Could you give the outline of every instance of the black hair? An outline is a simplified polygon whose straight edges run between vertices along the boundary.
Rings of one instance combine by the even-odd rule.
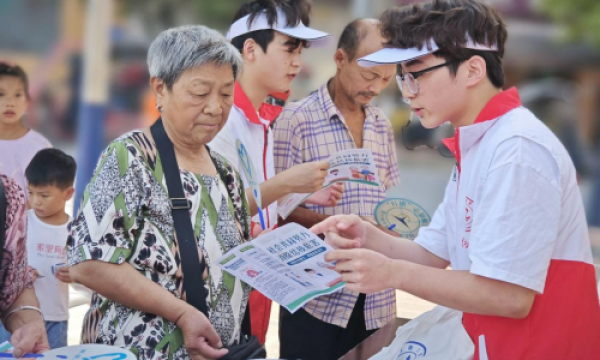
[[[360,45],[361,41],[364,40],[367,34],[367,30],[364,23],[366,19],[356,19],[348,24],[344,29],[339,39],[337,47],[339,49],[343,49],[348,56],[348,60],[350,61],[354,60]]]
[[[23,83],[24,87],[25,94],[27,99],[30,99],[29,92],[29,85],[28,78],[24,70],[20,66],[16,65],[12,65],[4,62],[0,62],[0,77],[7,76],[15,77],[19,79]]]
[[[25,176],[28,183],[33,186],[49,186],[54,185],[61,189],[65,189],[73,185],[77,167],[74,158],[66,154],[61,150],[52,148],[49,148],[38,151],[25,170]]]
[[[432,55],[443,58],[450,63],[449,67],[451,74],[455,75],[460,64],[474,56],[479,56],[485,59],[488,79],[495,87],[500,88],[504,85],[504,75],[502,64],[507,33],[505,24],[497,11],[490,6],[478,0],[434,0],[430,2],[410,5],[400,8],[387,10],[381,17],[382,34],[387,40],[385,46],[399,48],[421,48],[426,41],[433,39],[440,49]],[[467,42],[467,36],[477,43],[489,46],[497,45],[497,51],[474,50],[463,47]]]
[[[243,4],[239,9],[235,15],[232,23],[250,14],[248,21],[250,25],[261,13],[266,12],[268,24],[271,26],[277,22],[277,8],[279,7],[285,15],[286,20],[288,25],[296,25],[301,22],[308,27],[310,23],[310,13],[312,5],[309,0],[256,0],[251,2]],[[266,53],[268,46],[275,38],[275,31],[271,29],[264,29],[250,32],[236,37],[231,40],[232,45],[242,52],[245,41],[252,38],[261,48]],[[307,41],[296,39],[291,47],[294,50],[300,47],[308,47]]]

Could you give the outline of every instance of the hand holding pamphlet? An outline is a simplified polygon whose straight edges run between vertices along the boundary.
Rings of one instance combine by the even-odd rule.
[[[290,223],[258,237],[252,241],[239,245],[222,256],[216,263],[219,267],[245,282],[285,308],[293,313],[303,306],[308,301],[322,295],[334,292],[345,286],[341,279],[341,275],[335,271],[335,265],[325,261],[325,254],[333,249],[309,230],[295,223]]]
[[[377,168],[371,150],[367,149],[350,149],[341,151],[331,156],[328,161],[330,165],[323,187],[326,188],[336,183],[343,182],[354,182],[372,186],[380,186]],[[285,220],[293,210],[307,199],[312,194],[290,194],[278,203],[278,214]]]

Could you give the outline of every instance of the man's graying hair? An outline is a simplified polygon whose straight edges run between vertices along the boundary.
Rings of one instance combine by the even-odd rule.
[[[216,31],[201,25],[186,25],[163,31],[152,43],[149,49],[147,60],[150,76],[162,79],[166,85],[168,90],[172,90],[173,85],[187,69],[208,64],[215,64],[219,66],[231,65],[234,79],[239,75],[243,62],[239,51],[228,42],[221,34]]]
[[[379,21],[373,19],[357,19],[348,24],[344,29],[340,37],[337,47],[339,49],[343,49],[346,53],[350,62],[356,57],[360,44],[365,38],[367,34],[367,30],[366,25],[370,22],[374,23]]]

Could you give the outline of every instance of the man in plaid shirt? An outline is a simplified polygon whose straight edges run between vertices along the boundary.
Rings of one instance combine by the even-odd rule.
[[[334,57],[337,67],[336,75],[317,91],[303,100],[287,105],[274,126],[274,153],[275,169],[279,173],[301,163],[327,160],[332,154],[345,149],[365,148],[371,150],[379,172],[380,186],[376,187],[353,183],[346,184],[342,200],[332,207],[309,205],[297,208],[286,220],[310,227],[320,222],[329,216],[339,214],[356,214],[372,222],[375,206],[385,198],[385,189],[399,184],[399,177],[392,126],[381,110],[371,105],[371,100],[378,95],[395,75],[395,67],[387,65],[368,68],[358,66],[357,59],[382,48],[384,40],[380,34],[378,21],[370,19],[360,19],[352,22],[343,31]],[[293,315],[282,308],[280,318],[280,358],[291,359],[331,360],[339,358],[379,328],[395,318],[395,292],[391,289],[368,295],[356,293],[344,289],[336,293],[315,299]]]

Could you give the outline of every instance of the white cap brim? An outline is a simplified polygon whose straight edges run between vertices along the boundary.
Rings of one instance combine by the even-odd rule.
[[[432,53],[440,49],[432,38],[422,44],[421,49],[415,48],[409,48],[405,49],[397,48],[385,48],[371,54],[358,59],[359,65],[363,67],[372,67],[382,65],[397,64],[410,61]],[[498,51],[498,47],[497,44],[487,45],[474,42],[467,32],[466,36],[467,42],[462,47],[482,51]]]
[[[308,42],[312,45],[317,46],[328,43],[332,38],[330,34],[317,30],[310,28],[301,24],[293,28],[279,28],[273,29],[281,33],[297,39],[304,40]]]
[[[278,16],[276,24],[274,26],[270,26],[267,21],[266,14],[260,14],[249,27],[248,24],[248,19],[250,15],[248,15],[238,20],[232,24],[227,34],[227,39],[229,40],[247,33],[259,30],[270,29],[274,30],[291,37],[309,42],[312,45],[319,45],[327,43],[332,39],[332,35],[306,26],[301,22],[292,27],[286,26],[286,22],[285,15],[278,8]]]
[[[383,65],[397,64],[413,60],[434,52],[438,50],[438,46],[433,42],[430,47],[424,45],[421,49],[413,48],[404,49],[396,48],[385,48],[363,57],[358,60],[359,65],[363,67],[371,67]]]

